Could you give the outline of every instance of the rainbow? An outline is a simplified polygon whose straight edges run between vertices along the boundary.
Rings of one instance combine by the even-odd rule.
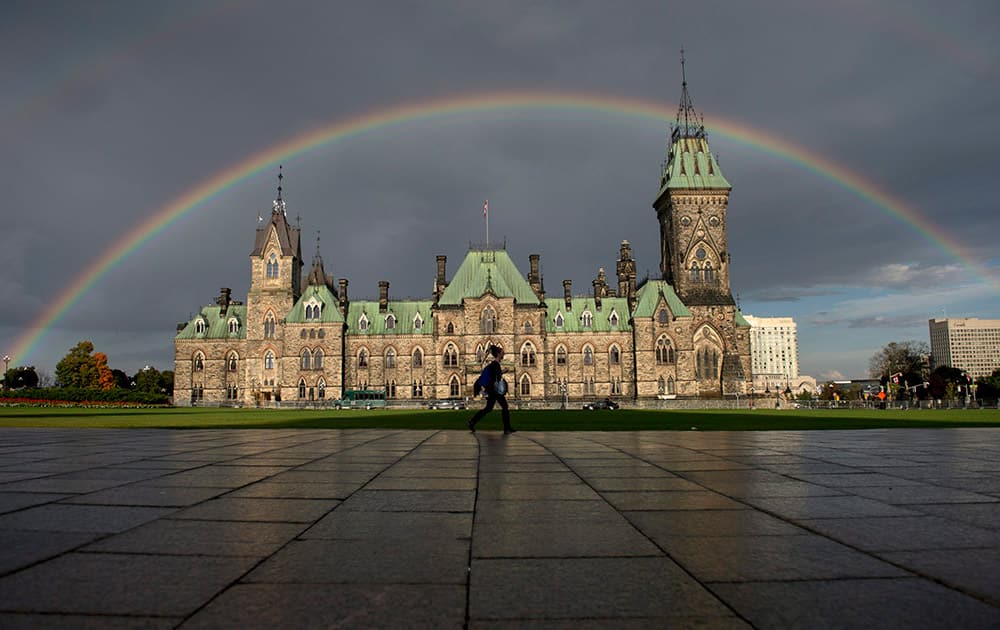
[[[78,275],[16,341],[12,357],[16,361],[25,361],[43,336],[78,300],[81,296],[110,270],[183,217],[264,170],[274,168],[278,162],[306,154],[319,148],[378,129],[459,114],[495,112],[514,109],[593,112],[653,119],[664,122],[673,119],[676,110],[663,104],[627,98],[581,93],[542,91],[507,91],[475,94],[409,103],[368,112],[318,127],[275,144],[218,172],[156,210],[150,217],[130,230]],[[914,208],[847,168],[809,150],[735,120],[727,120],[712,115],[709,131],[762,152],[776,156],[850,191],[910,227],[927,240],[958,260],[994,290],[1000,290],[1000,282],[955,240],[925,218]]]

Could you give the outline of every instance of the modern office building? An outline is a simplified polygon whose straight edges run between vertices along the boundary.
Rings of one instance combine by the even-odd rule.
[[[995,370],[1000,369],[1000,319],[956,318],[935,319],[929,319],[929,328],[932,359],[932,368],[943,366],[953,367],[965,371],[974,379],[991,375]]]
[[[751,368],[755,388],[762,390],[784,389],[794,381],[798,381],[799,372],[798,361],[797,328],[793,318],[785,317],[757,317],[745,314],[744,318],[751,327],[750,336]]]

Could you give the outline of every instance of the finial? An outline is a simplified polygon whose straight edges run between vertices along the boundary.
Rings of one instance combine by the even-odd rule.
[[[693,103],[687,88],[686,75],[686,58],[682,47],[679,54],[682,68],[682,92],[674,125],[671,134],[671,140],[681,137],[705,138],[704,121],[694,109]]]
[[[685,61],[684,50],[683,45],[680,50],[680,60],[682,68],[682,87],[686,88],[686,80]]]
[[[277,200],[280,201],[282,200],[282,186],[283,174],[282,169],[283,171],[283,165],[279,165],[278,183],[277,192]]]
[[[316,245],[316,258],[320,257],[320,230],[317,230]]]

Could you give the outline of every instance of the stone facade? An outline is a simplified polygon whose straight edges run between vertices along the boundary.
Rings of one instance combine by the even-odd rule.
[[[539,255],[530,255],[528,276],[522,275],[504,248],[487,245],[471,248],[449,282],[446,256],[437,255],[434,293],[429,300],[391,300],[388,281],[379,282],[379,300],[353,301],[348,298],[348,280],[327,277],[318,250],[308,274],[303,273],[299,228],[289,225],[280,187],[269,218],[258,227],[251,259],[251,285],[246,305],[232,300],[228,289],[190,321],[179,325],[175,343],[175,404],[331,404],[350,389],[382,389],[389,400],[415,402],[468,397],[493,344],[504,348],[509,397],[517,401],[588,400],[608,397],[635,400],[718,398],[748,393],[751,379],[749,327],[731,297],[726,215],[730,188],[709,149],[703,128],[691,129],[679,117],[654,205],[661,232],[661,277],[637,282],[630,244],[623,240],[616,265],[617,288],[610,287],[604,269],[599,270],[588,295],[573,294],[570,281],[564,281],[562,296],[546,296],[539,271]]]

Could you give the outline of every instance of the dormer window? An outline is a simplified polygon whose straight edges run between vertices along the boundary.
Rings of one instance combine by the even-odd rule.
[[[609,323],[611,327],[616,328],[619,323],[619,318],[616,312],[612,311],[609,317]]]
[[[588,328],[592,327],[593,323],[593,314],[589,311],[585,311],[581,316],[581,323],[584,328]]]
[[[235,318],[230,318],[228,322],[228,326],[229,334],[238,334],[240,329],[240,325],[239,320]]]
[[[564,325],[564,318],[562,314],[560,313],[559,312],[555,318],[555,326],[558,328],[562,328]]]
[[[364,331],[368,330],[369,325],[369,321],[364,313],[362,314],[358,321],[358,326],[359,330]]]
[[[204,320],[199,318],[195,322],[195,334],[201,335],[205,334],[206,328],[206,324]]]
[[[393,330],[395,327],[396,319],[393,314],[388,314],[385,319],[385,330]]]
[[[321,320],[323,303],[314,299],[305,305],[305,316],[306,320]]]
[[[422,328],[423,320],[418,312],[413,319],[413,326],[414,330],[419,330]]]

